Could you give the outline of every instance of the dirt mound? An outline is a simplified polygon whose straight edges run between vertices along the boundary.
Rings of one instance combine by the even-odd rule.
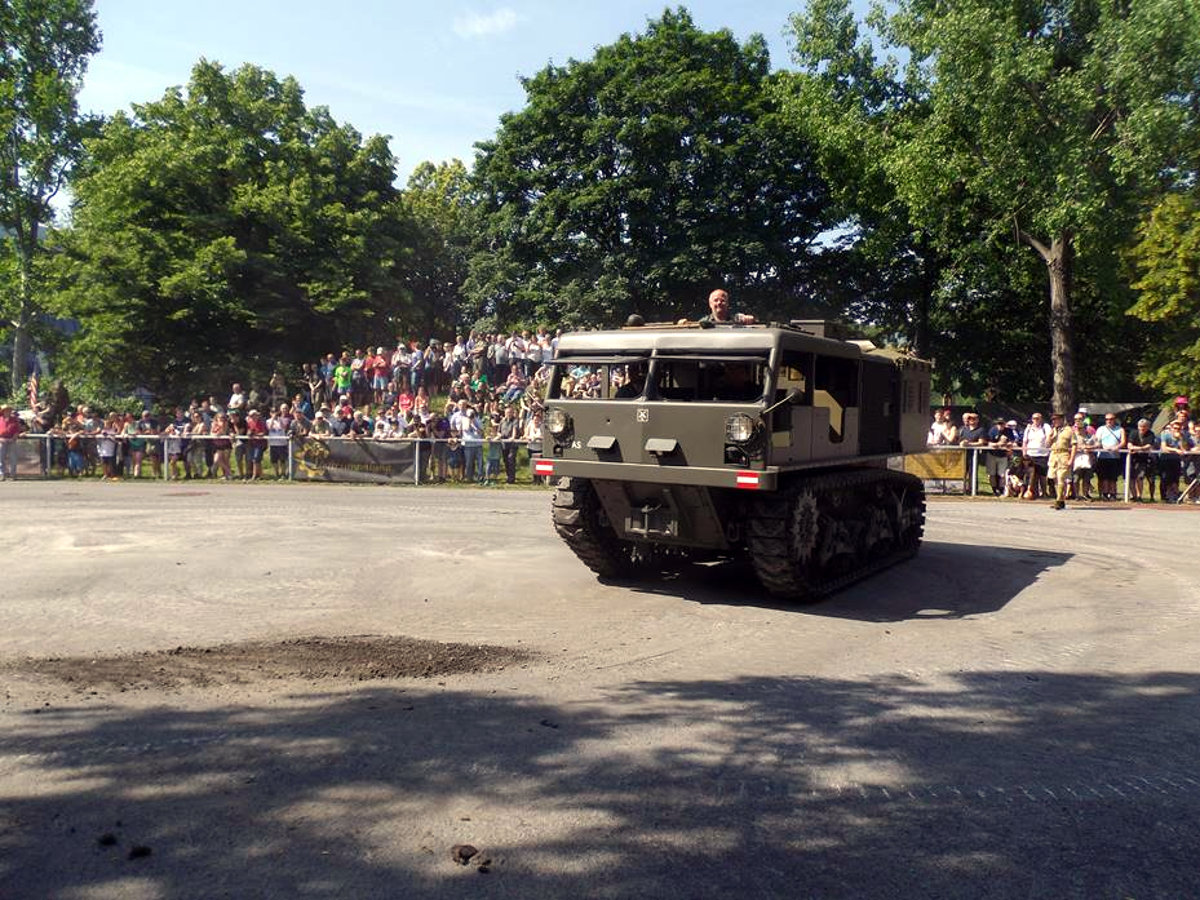
[[[30,658],[7,667],[23,673],[51,677],[81,689],[103,687],[123,690],[235,684],[284,679],[356,681],[403,678],[426,678],[446,675],[496,670],[531,659],[527,652],[498,646],[435,642],[404,637],[353,636],[349,637],[311,637],[275,642],[245,642],[206,647],[178,647],[170,650],[105,656]]]

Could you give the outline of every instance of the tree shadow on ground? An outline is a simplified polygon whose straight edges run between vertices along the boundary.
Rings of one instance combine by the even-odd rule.
[[[1188,897],[1200,887],[1193,851],[1200,841],[1200,776],[1194,751],[1200,732],[1200,675],[1175,673],[1125,677],[974,671],[936,682],[897,677],[857,680],[764,677],[628,684],[583,703],[560,704],[482,691],[390,686],[303,695],[264,695],[257,704],[195,710],[172,705],[148,709],[67,707],[8,714],[15,723],[0,742],[0,897],[49,897],[890,897]],[[477,845],[492,862],[488,875],[452,863],[448,848],[459,841]],[[148,846],[151,856],[127,859],[133,844]],[[97,844],[103,833],[113,834],[115,847]]]
[[[916,618],[960,618],[997,612],[1051,569],[1065,565],[1073,556],[1068,553],[926,541],[917,557],[869,577],[841,591],[811,603],[786,603],[770,596],[757,581],[748,563],[736,562],[687,566],[623,586],[639,591],[676,597],[695,602],[768,608],[804,614],[877,622],[893,622]]]

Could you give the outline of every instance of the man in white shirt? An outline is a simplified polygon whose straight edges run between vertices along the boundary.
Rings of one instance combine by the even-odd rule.
[[[1047,475],[1049,462],[1051,429],[1044,421],[1042,414],[1034,412],[1030,424],[1025,428],[1022,440],[1022,453],[1030,463],[1025,495],[1025,499],[1036,499],[1047,495]]]
[[[231,412],[237,410],[242,410],[245,405],[245,397],[241,384],[235,383],[232,386],[232,391],[226,409]]]

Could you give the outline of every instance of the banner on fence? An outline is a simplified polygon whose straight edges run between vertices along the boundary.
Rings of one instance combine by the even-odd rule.
[[[370,440],[321,440],[310,438],[296,444],[294,455],[294,480],[373,483],[414,482],[415,449],[412,441],[385,442]]]
[[[44,474],[44,464],[45,444],[43,440],[19,439],[16,444],[16,475],[35,476],[40,476]]]
[[[905,456],[905,471],[926,480],[946,480],[961,479],[965,477],[969,453],[961,452],[929,452]]]

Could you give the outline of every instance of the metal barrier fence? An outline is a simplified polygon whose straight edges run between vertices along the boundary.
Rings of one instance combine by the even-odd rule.
[[[430,438],[385,438],[313,436],[286,439],[286,480],[423,484],[437,479],[451,463],[451,450],[461,449],[465,463],[485,477],[494,458],[487,455],[488,442],[473,444]],[[188,475],[192,465],[202,465],[207,477],[213,477],[212,461],[220,441],[227,442],[232,466],[238,453],[257,448],[267,460],[272,448],[283,449],[277,438],[236,435],[124,435],[107,438],[128,450],[132,441],[143,441],[147,449],[145,458],[164,481],[179,480],[174,464],[178,463]],[[963,485],[963,492],[977,497],[984,455],[994,453],[994,447],[928,447],[925,452],[904,456],[904,470],[930,481]],[[69,435],[48,434],[22,435],[17,439],[16,458],[18,476],[51,477],[56,467],[68,475],[74,467],[62,465]],[[1176,502],[1200,496],[1200,453],[1170,454],[1157,451],[1142,453],[1120,450],[1123,474],[1123,500],[1129,502],[1135,456],[1159,459],[1172,456],[1180,460],[1181,474],[1187,481]],[[500,469],[494,474],[508,476],[505,461],[512,455],[515,472],[531,469],[532,458],[541,452],[540,446],[524,441],[495,441],[501,445]],[[106,438],[97,435],[79,435],[84,467],[92,472],[99,463],[98,445]],[[519,463],[515,456],[522,452],[528,457]],[[190,445],[200,442],[199,455]]]
[[[141,465],[150,468],[153,478],[170,481],[184,477],[215,478],[214,462],[220,465],[219,452],[227,452],[230,470],[258,463],[284,467],[283,477],[290,481],[314,481],[424,484],[441,479],[461,461],[465,480],[472,481],[494,475],[498,479],[528,471],[534,484],[543,480],[532,472],[532,458],[541,452],[539,443],[521,440],[465,442],[440,438],[393,438],[318,436],[288,437],[285,444],[268,436],[224,435],[77,435],[78,447],[69,447],[70,434],[24,434],[15,439],[16,476],[42,478],[95,473],[103,464],[100,445],[112,442],[123,474],[127,474],[137,446],[143,447]],[[272,456],[272,450],[286,451],[286,458]],[[499,444],[498,453],[488,453],[491,443]],[[193,467],[201,471],[193,476]]]
[[[963,484],[965,492],[977,497],[980,471],[984,470],[986,456],[997,452],[994,447],[929,446],[924,452],[905,456],[905,471],[918,475],[927,481]],[[1138,473],[1134,473],[1134,460],[1139,457],[1156,462],[1153,477],[1159,477],[1159,461],[1165,457],[1179,460],[1181,477],[1187,480],[1174,502],[1181,503],[1190,498],[1200,499],[1200,452],[1178,454],[1160,451],[1136,452],[1124,449],[1106,452],[1116,453],[1122,460],[1123,502],[1130,502],[1132,481]],[[1095,460],[1097,450],[1088,454]],[[1074,474],[1078,479],[1078,470]]]

